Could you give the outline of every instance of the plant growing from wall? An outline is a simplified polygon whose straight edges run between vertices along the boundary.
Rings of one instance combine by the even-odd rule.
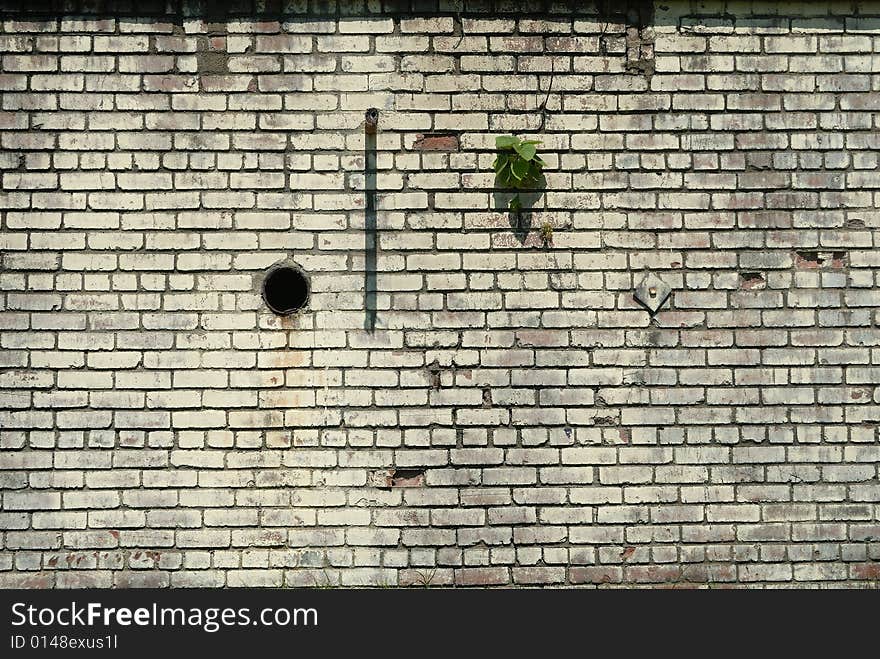
[[[545,221],[542,225],[540,229],[539,234],[543,244],[546,246],[552,243],[553,239],[553,232],[554,234],[553,225],[549,221]]]
[[[536,140],[521,140],[514,136],[498,136],[496,140],[496,148],[499,152],[493,164],[496,175],[496,183],[498,187],[516,191],[516,195],[509,201],[509,208],[514,211],[519,211],[522,207],[519,191],[537,188],[541,184],[543,176],[543,169],[546,164],[537,153],[537,145],[542,143]]]

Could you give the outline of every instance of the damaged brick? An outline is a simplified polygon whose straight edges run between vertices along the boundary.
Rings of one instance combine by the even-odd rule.
[[[422,469],[396,469],[391,472],[391,487],[419,487],[425,485],[425,471]]]
[[[368,478],[367,485],[373,487],[384,489],[410,487],[420,487],[425,486],[425,470],[414,468],[400,469],[398,468],[373,471],[369,473]]]
[[[804,269],[815,269],[821,267],[821,261],[818,255],[818,252],[812,251],[797,251],[794,255],[795,266]]]
[[[436,359],[426,366],[430,376],[432,389],[439,390],[441,386],[441,378],[442,368],[437,359]]]
[[[487,387],[482,389],[482,406],[485,408],[489,408],[493,406],[493,403],[491,389]]]
[[[418,135],[412,146],[412,150],[431,151],[459,151],[459,139],[456,134],[444,133],[427,133]]]
[[[625,68],[629,73],[644,75],[650,77],[655,71],[654,40],[654,31],[652,26],[654,18],[654,2],[645,0],[628,0],[624,2],[616,2],[612,0],[600,0],[596,3],[600,16],[600,20],[621,23],[625,31]],[[602,50],[608,51],[610,49],[603,46]]]
[[[806,251],[796,251],[794,254],[794,263],[796,268],[803,269],[818,269],[822,268],[837,269],[841,269],[847,267],[847,253],[842,251],[830,252]]]
[[[198,39],[196,55],[197,68],[199,75],[221,75],[229,73],[228,61],[229,57],[226,47],[226,38],[223,36],[203,36]]]
[[[762,289],[766,287],[766,280],[763,273],[759,272],[743,272],[740,276],[740,285],[742,289]]]

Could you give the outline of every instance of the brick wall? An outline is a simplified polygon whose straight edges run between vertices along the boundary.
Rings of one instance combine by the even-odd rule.
[[[348,2],[277,2],[251,12],[231,2],[153,10],[151,2],[111,3],[119,12],[81,10],[76,3],[5,2],[0,35],[0,247],[0,587],[638,584],[875,585],[880,577],[880,337],[877,274],[880,3],[685,2],[601,4],[468,1],[464,3]],[[509,195],[493,189],[494,137],[505,133],[538,136],[547,182],[518,217],[503,210]],[[304,311],[276,317],[260,296],[267,269],[286,261],[306,273],[312,294]],[[654,316],[633,300],[633,289],[650,271],[674,290]],[[379,109],[378,134],[365,141],[364,112]]]

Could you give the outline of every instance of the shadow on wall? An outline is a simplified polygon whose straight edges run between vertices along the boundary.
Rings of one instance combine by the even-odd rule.
[[[654,71],[652,24],[656,21],[655,3],[649,0],[596,0],[589,2],[574,0],[373,0],[305,0],[295,3],[288,0],[32,0],[26,4],[15,0],[0,0],[0,16],[16,19],[49,20],[61,18],[72,20],[131,19],[142,23],[145,19],[168,25],[150,32],[157,34],[187,34],[197,38],[195,56],[198,74],[229,75],[228,54],[224,41],[211,39],[237,33],[242,35],[261,32],[260,26],[235,26],[230,33],[230,22],[245,19],[252,23],[269,22],[308,24],[349,18],[380,17],[393,19],[444,16],[454,19],[450,35],[463,35],[463,19],[508,16],[524,19],[558,19],[569,15],[615,27],[599,40],[598,53],[605,56],[625,55],[627,71],[651,75]],[[690,0],[673,0],[663,4],[661,14],[668,15],[667,21],[677,22],[683,8],[686,15]],[[85,23],[81,30],[88,32],[96,28]],[[545,37],[567,39],[567,35],[555,36],[548,32]],[[670,12],[669,4],[678,5]]]
[[[576,0],[371,0],[367,2],[355,0],[305,0],[295,3],[288,0],[32,0],[26,4],[16,0],[0,0],[0,16],[20,16],[112,18],[160,17],[171,25],[180,26],[188,19],[200,19],[208,23],[207,33],[226,33],[228,20],[255,17],[270,20],[284,19],[302,22],[317,22],[331,18],[378,16],[393,18],[445,15],[454,17],[458,23],[452,33],[460,33],[460,18],[512,15],[527,19],[532,18],[562,17],[566,15],[596,16],[603,21],[626,24],[637,31],[649,27],[656,20],[655,3],[648,0],[595,0],[591,2]],[[672,0],[662,3],[664,11],[668,4],[691,7],[690,0]]]
[[[503,191],[494,191],[493,196],[493,210],[502,213],[507,212],[511,229],[520,243],[524,243],[533,227],[533,211],[537,206],[543,196],[547,185],[546,179],[542,173],[538,189],[529,191],[521,190],[517,192]],[[509,206],[511,200],[518,195],[522,209],[510,211]]]

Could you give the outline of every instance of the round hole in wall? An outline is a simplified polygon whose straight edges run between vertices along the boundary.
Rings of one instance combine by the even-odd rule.
[[[270,271],[265,278],[263,284],[263,297],[266,303],[275,314],[282,315],[288,315],[306,306],[309,299],[309,283],[303,272],[296,268],[288,266],[281,266]]]

